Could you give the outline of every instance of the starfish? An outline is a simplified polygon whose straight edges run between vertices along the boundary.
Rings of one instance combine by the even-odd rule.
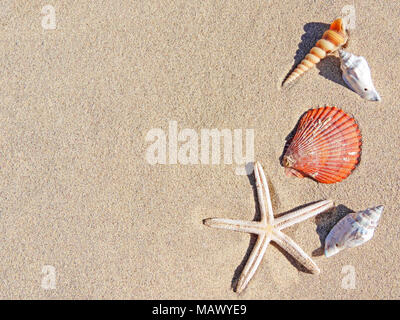
[[[246,264],[241,274],[236,287],[236,292],[240,293],[244,290],[255,273],[263,257],[270,242],[273,241],[290,254],[310,271],[316,275],[320,272],[319,268],[314,262],[291,238],[284,234],[281,230],[303,221],[329,209],[334,206],[333,201],[329,200],[320,201],[279,217],[275,219],[273,211],[267,180],[261,165],[257,161],[254,166],[254,172],[256,183],[257,197],[261,215],[261,221],[248,221],[219,218],[210,218],[203,221],[204,224],[211,227],[249,233],[257,235],[257,240]]]

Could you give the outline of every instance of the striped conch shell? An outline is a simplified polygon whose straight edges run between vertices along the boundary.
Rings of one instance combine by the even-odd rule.
[[[305,113],[300,120],[293,138],[287,148],[283,157],[282,163],[285,168],[285,173],[289,176],[295,176],[300,178],[307,176],[321,183],[329,184],[339,182],[348,177],[355,168],[359,161],[361,150],[361,134],[357,124],[353,118],[342,110],[335,107],[326,106],[316,109],[312,109]]]
[[[382,205],[371,208],[358,212],[350,213],[340,220],[332,229],[325,240],[325,256],[329,257],[337,253],[346,248],[350,248],[358,246],[370,240],[373,236],[379,220],[383,211],[384,207]]]
[[[327,56],[327,55],[335,52],[346,44],[348,40],[348,32],[345,27],[343,20],[340,18],[334,21],[330,26],[330,27],[323,35],[321,39],[317,41],[316,45],[315,45],[301,62],[295,69],[287,78],[282,85],[291,83],[308,70],[314,67],[319,61]]]

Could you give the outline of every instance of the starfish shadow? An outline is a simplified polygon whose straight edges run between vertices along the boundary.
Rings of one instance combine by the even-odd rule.
[[[295,259],[287,252],[279,246],[273,242],[271,242],[272,246],[273,246],[276,248],[283,254],[293,267],[295,267],[298,271],[311,274],[313,273],[310,271],[301,264]]]
[[[244,268],[246,263],[249,258],[252,251],[256,243],[257,239],[257,235],[251,234],[250,237],[250,242],[247,250],[246,253],[238,267],[235,269],[233,277],[231,282],[231,286],[232,290],[236,292],[237,285],[241,274]],[[258,214],[254,215],[257,216],[257,215]]]
[[[338,206],[317,216],[315,220],[317,226],[316,231],[319,236],[320,242],[321,242],[321,246],[312,252],[312,256],[321,256],[324,254],[325,240],[330,231],[338,222],[341,219],[348,214],[354,211],[343,205],[338,205]]]

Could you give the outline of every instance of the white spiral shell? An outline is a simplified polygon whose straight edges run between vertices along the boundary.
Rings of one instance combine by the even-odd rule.
[[[376,90],[374,86],[372,81],[371,72],[368,64],[365,58],[361,56],[357,56],[351,53],[347,52],[343,50],[339,50],[339,54],[341,62],[342,77],[345,82],[349,87],[363,98],[367,100],[374,101],[380,101],[381,99],[379,94]]]
[[[341,219],[331,230],[325,240],[325,256],[329,257],[339,252],[344,249],[358,246],[370,240],[373,236],[375,229],[383,211],[384,207],[381,205],[376,207],[367,209],[359,212],[350,213]]]

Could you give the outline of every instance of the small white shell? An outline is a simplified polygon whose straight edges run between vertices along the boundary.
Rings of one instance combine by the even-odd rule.
[[[384,207],[381,205],[376,207],[367,209],[363,211],[351,213],[342,218],[331,230],[325,240],[325,256],[329,257],[339,252],[344,249],[358,246],[368,241],[372,238],[379,219],[383,211]]]
[[[341,62],[342,77],[345,82],[349,87],[363,98],[367,100],[374,101],[380,101],[381,99],[373,84],[370,69],[367,62],[365,58],[361,56],[357,56],[351,53],[347,52],[343,50],[339,50],[339,54]]]

